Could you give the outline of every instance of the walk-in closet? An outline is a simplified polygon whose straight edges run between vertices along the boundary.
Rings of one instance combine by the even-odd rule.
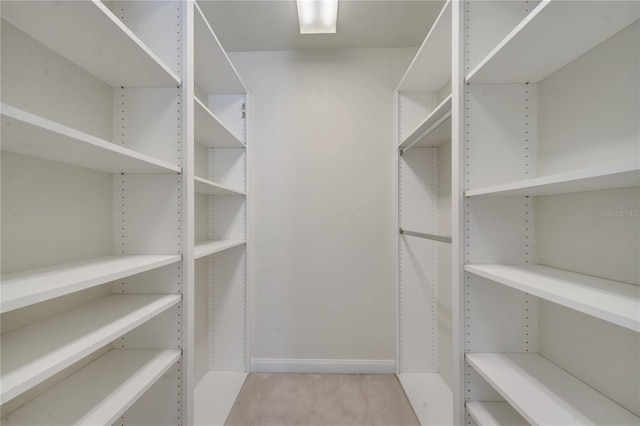
[[[636,0],[81,0],[3,0],[0,4],[1,283],[0,396],[2,424],[11,425],[383,425],[640,425],[640,3]]]

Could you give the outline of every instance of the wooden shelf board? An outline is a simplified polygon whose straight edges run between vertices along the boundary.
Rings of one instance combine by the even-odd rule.
[[[101,258],[80,261],[48,267],[3,274],[1,283],[2,295],[0,305],[2,313],[78,291],[136,274],[154,269],[180,261],[181,255],[115,255]]]
[[[466,402],[466,408],[470,415],[479,426],[527,426],[530,424],[506,402]]]
[[[398,378],[419,420],[421,425],[453,425],[453,394],[439,374],[431,373],[400,373]]]
[[[640,425],[640,418],[617,404],[538,354],[472,353],[466,353],[466,361],[490,384],[531,424],[550,425],[575,425],[596,424],[619,425]]]
[[[240,94],[247,93],[247,89],[242,81],[212,29],[199,4],[196,1],[194,15],[195,13],[195,75],[196,83],[208,94]]]
[[[173,294],[161,295],[120,294],[110,296],[3,335],[1,352],[2,356],[1,373],[2,387],[1,396],[2,404],[38,384],[150,319],[163,312],[181,301],[181,296]]]
[[[432,112],[405,140],[400,143],[399,148],[405,150],[412,146],[430,147],[437,146],[451,139],[451,120],[450,118],[443,121],[436,127],[432,129],[435,124],[446,116],[451,114],[452,96],[450,93]]]
[[[246,240],[210,240],[196,243],[194,250],[194,256],[196,259],[214,254],[231,248],[246,244]]]
[[[77,424],[92,425],[105,425],[113,423],[143,394],[181,358],[181,350],[115,349],[107,353],[9,414],[3,420],[4,425],[50,425],[54,424],[65,425]]]
[[[112,173],[181,173],[180,167],[115,144],[5,104],[1,104],[2,136],[2,149],[7,151],[71,165]]]
[[[466,83],[515,83],[538,82],[561,68],[637,20],[640,15],[640,6],[639,2],[589,1],[581,1],[577,7],[572,1],[554,1],[544,0],[472,70],[466,76]]]
[[[195,103],[195,141],[207,147],[220,148],[244,148],[247,146],[227,128],[205,105],[202,101],[194,97]]]
[[[247,377],[247,373],[243,372],[215,372],[211,371],[206,373],[194,389],[194,425],[224,425],[235,401]]]
[[[612,323],[640,332],[640,287],[638,286],[538,265],[512,265],[476,264],[464,266],[466,271],[502,284]]]
[[[113,87],[175,87],[181,84],[180,78],[172,71],[132,32],[99,0],[90,1],[64,1],[60,2],[48,1],[39,2],[23,1],[3,2],[2,18],[51,49],[103,81]]]
[[[451,0],[447,0],[441,11],[397,88],[397,92],[437,92],[451,79],[452,23]]]
[[[240,190],[224,186],[203,178],[195,176],[195,192],[199,194],[212,195],[246,195],[246,193]]]
[[[621,162],[540,177],[494,186],[477,189],[467,190],[464,195],[468,197],[477,196],[538,196],[613,189],[640,186],[640,160],[628,160]]]

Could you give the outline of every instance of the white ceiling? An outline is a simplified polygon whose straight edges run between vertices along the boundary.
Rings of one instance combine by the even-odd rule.
[[[331,48],[417,47],[422,43],[443,5],[445,0],[339,0],[337,34],[299,35],[296,0],[199,0],[199,4],[203,12],[212,25],[225,50],[232,51],[289,50]]]

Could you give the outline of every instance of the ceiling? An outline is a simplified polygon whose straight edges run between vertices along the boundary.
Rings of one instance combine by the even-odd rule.
[[[340,0],[338,11],[337,34],[300,35],[299,33],[296,0],[234,0],[230,1],[212,0],[200,0],[198,4],[213,27],[223,47],[228,51],[249,51],[358,48],[393,47],[419,47],[444,4],[444,0]]]

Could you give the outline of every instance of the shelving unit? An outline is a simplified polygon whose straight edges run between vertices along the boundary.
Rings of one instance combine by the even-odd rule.
[[[402,150],[407,150],[414,146],[437,146],[449,140],[451,132],[451,94],[442,101],[424,121],[420,123],[410,135],[400,143],[399,148]]]
[[[464,353],[457,385],[460,390],[455,402],[460,421],[469,424],[639,424],[640,408],[636,376],[640,375],[638,337],[640,330],[640,277],[637,270],[639,222],[637,218],[640,178],[637,116],[640,109],[638,98],[640,7],[636,2],[579,1],[465,2],[464,13],[454,19],[462,32],[457,44],[461,55],[458,79],[464,100],[456,111],[461,116],[454,130],[461,145],[461,235],[461,278],[458,291],[461,307],[458,340]]]

